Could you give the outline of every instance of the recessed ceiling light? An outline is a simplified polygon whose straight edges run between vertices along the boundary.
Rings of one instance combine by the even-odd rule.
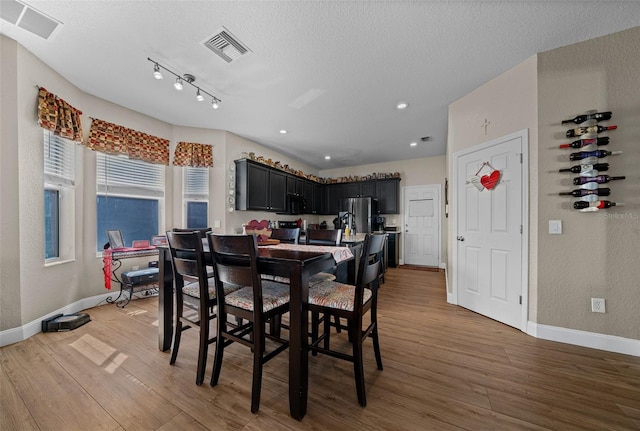
[[[279,133],[283,134],[287,134],[288,132],[287,130],[283,129],[279,131],[281,132]]]
[[[396,106],[397,109],[400,110],[406,109],[409,105],[407,102],[399,102]]]
[[[410,146],[413,147],[417,146],[417,142],[412,142],[411,141]]]
[[[331,158],[331,156],[330,155],[326,155],[324,158],[326,159],[324,160],[330,160]]]

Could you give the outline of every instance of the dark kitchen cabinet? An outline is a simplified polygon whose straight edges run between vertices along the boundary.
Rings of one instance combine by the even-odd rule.
[[[318,183],[312,182],[313,193],[311,203],[311,214],[322,214],[322,196],[323,186]],[[307,201],[307,206],[309,206],[309,201]]]
[[[378,197],[376,187],[377,182],[375,181],[369,181],[361,183],[360,197]]]
[[[399,214],[399,188],[400,178],[393,178],[391,179],[378,180],[375,182],[376,188],[376,193],[375,195],[378,199],[378,209],[381,214]]]
[[[236,210],[254,210],[261,211],[282,212],[286,211],[287,174],[285,173],[245,159],[236,160]]]
[[[345,184],[349,183],[339,183],[337,184],[328,184],[324,186],[323,197],[323,213],[327,215],[338,215],[338,212],[343,211],[343,201],[346,196],[345,193]]]

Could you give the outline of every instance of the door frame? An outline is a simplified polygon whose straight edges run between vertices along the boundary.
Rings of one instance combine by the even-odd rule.
[[[442,184],[425,184],[423,185],[402,186],[402,210],[403,212],[401,221],[402,225],[402,230],[399,232],[406,233],[406,219],[404,218],[408,216],[408,209],[405,205],[407,192],[411,190],[419,188],[432,187],[437,191],[437,198],[434,206],[438,212],[438,225],[437,229],[438,245],[438,267],[443,269],[444,265],[442,259],[442,225],[443,221],[442,194]],[[402,259],[401,264],[405,264],[405,251],[404,247],[406,242],[403,235],[402,248]]]
[[[521,223],[522,227],[521,258],[522,272],[521,276],[522,298],[522,313],[519,330],[527,332],[528,315],[529,275],[529,151],[528,129],[523,129],[516,132],[459,151],[453,154],[452,197],[453,210],[451,230],[449,245],[452,249],[452,269],[457,267],[458,261],[458,250],[456,239],[459,235],[458,231],[459,209],[456,205],[458,201],[458,163],[460,158],[469,154],[487,149],[495,145],[518,138],[522,139],[522,166],[521,177],[522,214]],[[452,274],[452,289],[451,294],[447,293],[447,302],[458,306],[458,288],[457,271],[453,269]]]

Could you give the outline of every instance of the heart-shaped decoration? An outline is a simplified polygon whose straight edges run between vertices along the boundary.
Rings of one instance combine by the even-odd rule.
[[[465,182],[470,183],[474,186],[480,191],[481,191],[485,188],[484,187],[481,182],[481,178],[476,175],[471,177]]]
[[[481,184],[486,188],[489,190],[494,189],[497,184],[499,181],[501,176],[500,171],[496,170],[495,170],[488,175],[483,175],[480,180]]]

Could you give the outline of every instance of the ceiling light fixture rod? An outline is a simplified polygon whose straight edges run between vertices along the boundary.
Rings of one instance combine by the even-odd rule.
[[[193,75],[187,74],[181,76],[175,72],[169,69],[158,62],[148,57],[147,60],[151,62],[156,66],[168,72],[173,75],[183,83],[187,83],[196,89],[199,93],[203,93],[211,97],[214,103],[220,103],[223,101],[200,87],[194,84],[195,79]]]

